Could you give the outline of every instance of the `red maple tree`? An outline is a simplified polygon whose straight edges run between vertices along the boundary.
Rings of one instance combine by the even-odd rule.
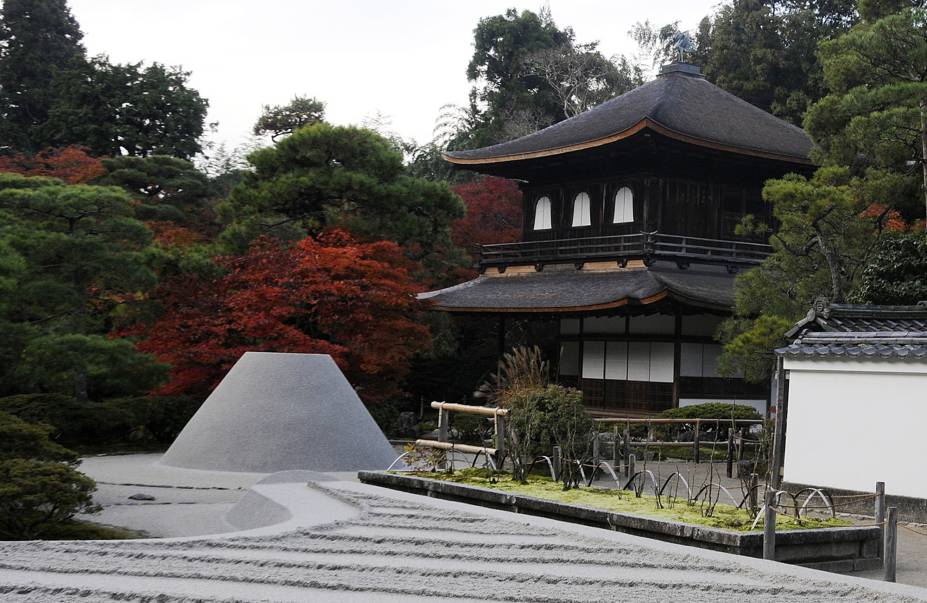
[[[452,235],[454,243],[472,254],[476,253],[476,245],[496,243],[513,242],[520,239],[522,230],[522,194],[515,181],[496,177],[483,177],[479,179],[454,186],[454,190],[463,200],[467,209],[466,216],[454,222],[452,226]]]
[[[331,354],[366,401],[380,401],[399,394],[413,355],[430,347],[430,332],[420,319],[421,306],[413,294],[419,288],[413,280],[399,246],[391,242],[359,243],[344,231],[332,231],[288,245],[268,239],[258,240],[245,256],[218,258],[224,274],[196,282],[177,277],[162,284],[154,295],[166,310],[158,320],[125,333],[143,336],[137,348],[154,354],[172,366],[171,379],[160,394],[190,393],[203,394],[211,390],[245,351],[269,351]]]
[[[100,159],[90,156],[85,149],[75,146],[45,149],[34,155],[26,155],[20,154],[0,156],[0,172],[11,172],[27,176],[43,176],[59,178],[69,184],[88,183],[104,175],[105,169]]]

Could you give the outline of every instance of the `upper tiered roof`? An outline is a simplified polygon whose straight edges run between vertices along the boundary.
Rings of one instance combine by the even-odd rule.
[[[484,148],[446,153],[445,158],[454,164],[477,167],[482,164],[504,163],[566,154],[616,143],[648,129],[672,139],[717,150],[800,164],[810,164],[811,140],[804,130],[786,122],[708,82],[694,65],[676,63],[665,66],[656,79],[578,115],[526,136]]]

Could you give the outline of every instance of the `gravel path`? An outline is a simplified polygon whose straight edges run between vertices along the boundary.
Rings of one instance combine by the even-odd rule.
[[[329,482],[311,487],[357,509],[354,517],[280,533],[258,533],[172,540],[0,543],[0,599],[6,602],[149,601],[369,601],[430,600],[519,601],[654,601],[783,603],[817,601],[865,602],[926,600],[911,589],[912,596],[875,590],[858,581],[827,577],[823,573],[758,562],[747,563],[729,556],[661,544],[648,545],[641,539],[534,518],[500,517],[501,513],[341,482]]]

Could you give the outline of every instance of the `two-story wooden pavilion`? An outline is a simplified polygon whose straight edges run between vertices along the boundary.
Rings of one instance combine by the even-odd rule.
[[[812,144],[806,132],[712,85],[693,64],[677,63],[665,66],[656,79],[577,116],[524,137],[485,148],[447,153],[445,159],[463,169],[519,180],[525,198],[523,242],[483,246],[478,279],[422,295],[439,311],[497,317],[503,336],[505,320],[530,321],[555,334],[554,362],[560,382],[580,387],[589,408],[605,413],[648,414],[676,406],[708,401],[739,401],[766,410],[769,388],[719,376],[715,364],[721,348],[712,338],[721,320],[731,312],[734,274],[761,261],[771,250],[762,242],[736,236],[735,227],[748,213],[768,223],[771,212],[760,196],[764,181],[792,172],[809,173],[813,168],[809,156]]]

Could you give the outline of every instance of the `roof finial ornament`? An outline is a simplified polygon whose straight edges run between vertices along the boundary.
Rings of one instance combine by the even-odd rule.
[[[813,304],[813,310],[816,315],[824,318],[828,318],[830,314],[830,302],[828,298],[823,296],[818,296],[815,300]]]
[[[688,54],[695,50],[695,45],[694,41],[689,33],[685,31],[678,31],[673,36],[672,41],[672,45],[676,52],[676,61],[680,63],[687,63],[686,59]]]

